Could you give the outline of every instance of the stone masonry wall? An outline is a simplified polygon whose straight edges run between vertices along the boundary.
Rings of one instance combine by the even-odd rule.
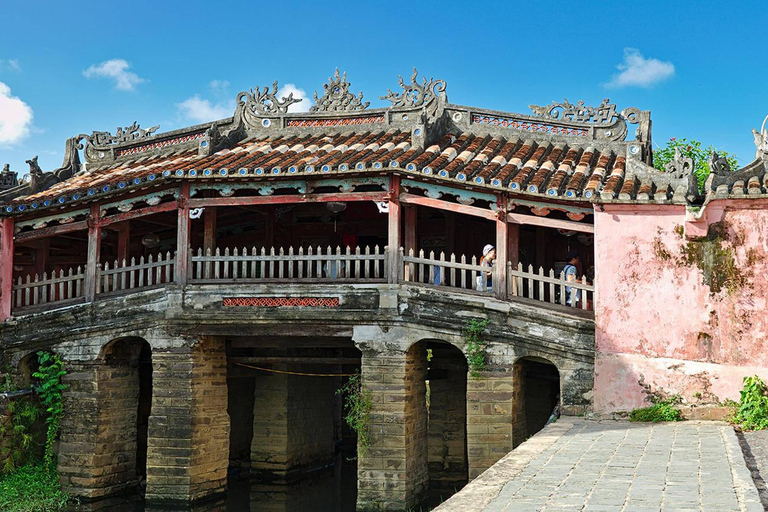
[[[424,379],[426,372],[425,356],[413,352],[364,350],[361,363],[363,384],[372,394],[373,407],[370,424],[371,446],[367,449],[358,450],[358,511],[376,510],[401,511],[417,504],[422,498],[427,485],[426,448],[426,414],[424,398]],[[423,467],[413,466],[417,462]]]
[[[469,473],[469,479],[472,480],[513,449],[513,440],[514,381],[511,368],[499,367],[490,367],[488,371],[481,372],[478,378],[470,378],[467,385],[467,438]]]
[[[205,338],[192,349],[179,342],[176,347],[153,351],[153,393],[152,414],[149,421],[146,497],[148,501],[193,501],[224,490],[229,457],[229,418],[227,413],[226,358],[223,339]]]

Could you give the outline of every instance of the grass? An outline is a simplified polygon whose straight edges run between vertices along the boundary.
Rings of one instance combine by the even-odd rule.
[[[682,421],[682,412],[675,406],[680,403],[680,397],[672,397],[668,399],[658,401],[649,407],[634,409],[630,414],[630,421],[635,422],[661,422]]]
[[[47,512],[63,510],[70,501],[70,497],[60,490],[58,472],[48,469],[44,463],[30,463],[0,477],[0,509],[4,512]]]

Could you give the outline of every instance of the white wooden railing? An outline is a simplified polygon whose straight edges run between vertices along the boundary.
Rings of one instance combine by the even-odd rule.
[[[188,269],[190,283],[263,283],[278,282],[325,283],[386,282],[388,249],[376,246],[355,249],[327,248],[289,249],[226,248],[203,252],[202,248],[191,254]],[[480,265],[475,257],[450,255],[409,251],[399,248],[397,262],[398,282],[435,287],[444,287],[472,293],[493,294],[503,297],[517,297],[591,310],[595,288],[584,278],[569,282],[562,271],[558,276],[553,270],[536,272],[530,264],[526,270],[520,263],[516,268],[508,264],[506,294],[499,294],[496,288],[496,268]],[[168,253],[99,266],[96,287],[96,295],[111,295],[161,286],[174,281],[176,254]],[[84,300],[85,275],[81,267],[48,275],[19,277],[13,288],[14,309],[22,309],[54,303],[60,305]]]
[[[14,309],[21,309],[29,307],[46,305],[54,302],[58,304],[79,302],[84,299],[84,287],[85,275],[81,266],[76,269],[71,268],[65,273],[63,268],[59,272],[53,271],[49,277],[47,273],[43,273],[42,276],[37,275],[33,277],[28,274],[25,279],[19,277],[13,287],[14,302],[13,303]]]
[[[286,252],[282,247],[279,250],[253,247],[250,251],[246,248],[239,249],[218,248],[214,251],[198,249],[190,258],[190,282],[240,282],[244,281],[265,282],[281,281],[302,282],[373,282],[386,280],[385,265],[386,253],[375,246],[371,252],[371,247],[356,247],[353,252],[348,246],[344,252],[339,246],[335,252],[329,246],[324,253],[322,247],[295,250],[291,247]]]
[[[168,251],[165,255],[161,253],[154,257],[150,254],[146,259],[142,256],[137,260],[133,258],[129,261],[115,261],[112,266],[107,262],[99,271],[97,294],[115,293],[150,288],[172,282],[174,277],[175,255]]]
[[[468,262],[466,256],[462,255],[457,259],[454,253],[447,259],[442,251],[438,259],[432,250],[426,256],[422,249],[416,254],[412,248],[405,254],[403,248],[400,248],[400,260],[401,260],[399,281],[403,282],[446,287],[485,292],[491,292],[495,291],[493,279],[489,279],[488,272],[492,270],[491,267],[479,265],[475,255]]]
[[[507,275],[507,283],[508,295],[512,297],[520,297],[578,308],[591,310],[594,297],[594,286],[588,284],[586,276],[582,276],[580,280],[567,281],[564,271],[557,275],[551,268],[546,275],[543,268],[539,268],[538,273],[534,272],[533,266],[529,264],[527,272],[523,268],[522,263],[518,264],[517,268],[513,268],[512,264],[508,262]]]

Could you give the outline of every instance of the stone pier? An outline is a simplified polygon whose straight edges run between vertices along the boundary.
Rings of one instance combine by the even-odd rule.
[[[225,490],[229,453],[229,436],[230,424],[227,412],[226,357],[223,340],[206,337],[192,347],[177,343],[178,348],[157,349],[153,353],[153,392],[152,413],[149,419],[146,499],[150,501],[165,501],[187,502],[196,500]]]

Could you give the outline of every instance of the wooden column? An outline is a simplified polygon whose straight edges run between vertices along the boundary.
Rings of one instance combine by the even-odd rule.
[[[124,261],[127,261],[129,257],[130,235],[130,223],[127,221],[115,227],[118,235],[117,258],[121,266]]]
[[[496,224],[496,260],[494,280],[496,297],[500,299],[507,299],[507,282],[508,240],[508,224],[506,216],[506,199],[503,195],[499,195],[497,201],[498,206]]]
[[[403,235],[404,243],[404,247],[406,254],[412,249],[417,252],[418,246],[417,210],[417,206],[411,205],[402,206],[403,211],[402,211],[404,219],[404,231]]]
[[[46,238],[41,240],[40,240],[38,245],[35,251],[35,273],[40,276],[46,271],[50,250],[50,238]]]
[[[85,298],[86,302],[92,302],[95,298],[97,290],[100,259],[101,233],[100,216],[100,208],[98,204],[92,204],[90,208],[90,216],[87,221],[88,225],[88,238],[87,257],[85,281]]]
[[[11,316],[13,281],[14,239],[14,219],[10,217],[0,218],[0,322]]]
[[[401,208],[399,199],[400,191],[400,177],[396,175],[390,175],[389,180],[388,241],[389,252],[387,261],[388,265],[388,282],[393,284],[398,282],[399,268],[399,251],[401,240],[400,230],[401,218]]]
[[[508,223],[507,226],[508,233],[507,256],[508,260],[512,265],[515,269],[519,263],[520,239],[520,224]]]
[[[175,275],[175,282],[182,286],[187,284],[189,258],[190,230],[189,203],[188,205],[190,187],[189,182],[181,182],[178,204],[177,243]]]
[[[540,268],[546,268],[546,252],[547,228],[538,226],[537,225],[535,233],[535,272]]]
[[[204,242],[203,249],[206,254],[209,250],[213,254],[215,250],[216,244],[217,214],[217,207],[207,207],[204,212]]]

